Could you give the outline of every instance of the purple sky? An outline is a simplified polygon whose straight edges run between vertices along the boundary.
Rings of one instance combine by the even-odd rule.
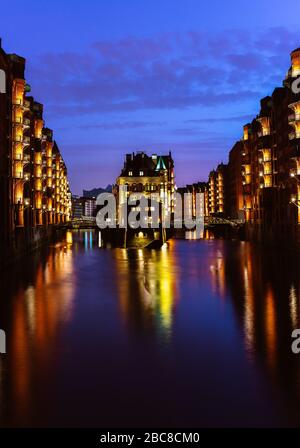
[[[114,182],[122,166],[125,153],[140,150],[157,153],[172,151],[175,160],[176,180],[178,186],[199,180],[206,180],[209,170],[221,161],[226,162],[229,149],[242,134],[242,125],[258,112],[260,98],[271,93],[275,86],[280,85],[290,63],[289,52],[300,45],[300,0],[285,2],[277,0],[216,0],[212,3],[198,0],[76,0],[26,1],[14,0],[13,8],[9,2],[1,6],[0,27],[3,49],[17,53],[27,58],[27,80],[36,99],[44,104],[46,124],[53,130],[68,167],[72,191],[79,194],[84,189],[107,185]]]

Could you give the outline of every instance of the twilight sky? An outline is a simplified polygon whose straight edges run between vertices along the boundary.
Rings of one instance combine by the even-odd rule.
[[[272,93],[274,87],[280,85],[290,63],[289,52],[300,45],[300,0],[285,2],[281,0],[215,0],[211,2],[196,0],[15,0],[1,5],[0,12],[0,34],[4,51],[17,53],[27,59],[26,77],[35,98],[45,105],[44,116],[47,126],[53,129],[67,165],[73,193],[114,182],[122,166],[125,153],[140,150],[157,153],[172,151],[175,162],[176,182],[178,186],[207,178],[208,172],[220,162],[226,162],[229,150],[242,133],[242,125],[258,113],[260,98]]]

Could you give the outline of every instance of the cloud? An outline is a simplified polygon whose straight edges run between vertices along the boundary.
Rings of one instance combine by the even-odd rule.
[[[250,98],[259,98],[266,86],[272,85],[275,76],[282,76],[287,67],[288,53],[297,43],[298,29],[292,32],[283,28],[275,28],[254,36],[244,35],[239,31],[232,31],[216,33],[191,32],[184,34],[171,33],[151,38],[128,37],[120,40],[95,42],[83,53],[71,52],[42,54],[36,62],[29,65],[29,76],[40,100],[47,104],[47,110],[54,116],[77,116],[94,113],[166,109],[178,110],[198,106],[213,107],[220,104],[235,102],[242,103]]]
[[[62,149],[69,167],[72,184],[84,188],[111,183],[118,173],[123,153],[141,149],[150,152],[174,151],[176,162],[176,175],[181,183],[190,182],[192,175],[205,178],[207,172],[222,160],[226,161],[228,152],[242,131],[241,126],[258,113],[260,98],[270,94],[276,86],[280,86],[290,63],[289,52],[299,46],[299,30],[277,27],[262,31],[246,32],[242,30],[210,31],[191,31],[183,33],[166,33],[146,38],[131,36],[117,40],[103,40],[92,43],[83,51],[43,53],[38,58],[28,60],[26,76],[36,100],[43,103],[47,124],[62,132],[56,133],[63,142]],[[98,172],[104,178],[98,182]],[[120,132],[128,129],[132,132]]]
[[[222,117],[208,117],[197,119],[193,119],[185,120],[185,123],[199,124],[204,123],[209,123],[230,122],[242,122],[250,120],[253,116],[253,114],[247,114],[243,115],[236,116]]]
[[[88,124],[76,125],[77,129],[88,130],[94,129],[105,130],[109,131],[110,130],[115,130],[134,129],[148,127],[155,127],[162,126],[167,123],[163,121],[128,121],[130,122],[122,121],[117,122],[112,122]],[[66,127],[61,127],[57,129],[61,130],[72,129],[74,126],[70,126]]]

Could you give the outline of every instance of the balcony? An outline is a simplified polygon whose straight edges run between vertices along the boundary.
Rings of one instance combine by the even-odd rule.
[[[247,168],[243,168],[241,172],[242,176],[245,178],[251,177],[251,169]]]
[[[262,162],[265,163],[271,162],[272,160],[271,156],[264,155],[263,160]]]
[[[21,125],[23,121],[21,116],[16,116],[15,118],[14,116],[13,124],[16,125]]]
[[[296,113],[290,114],[288,117],[288,121],[290,125],[293,125],[293,123],[298,122],[300,121],[300,113],[298,112]]]
[[[26,163],[30,163],[31,158],[30,155],[26,154],[23,156],[23,161]]]
[[[300,156],[300,146],[296,144],[295,144],[292,149],[290,157],[293,158],[299,158]]]
[[[17,161],[22,161],[22,153],[15,153],[13,157],[14,160]]]
[[[258,117],[257,120],[260,123],[261,127],[261,131],[257,133],[258,137],[267,136],[265,135],[270,135],[270,117],[265,116],[263,117]]]
[[[242,164],[245,165],[251,164],[250,163],[250,154],[245,154],[247,155],[243,155],[242,160]]]
[[[28,118],[23,118],[23,123],[24,127],[30,127],[30,119]]]
[[[30,110],[30,101],[26,100],[23,102],[23,108],[26,110]]]
[[[260,149],[271,148],[273,146],[272,143],[272,138],[271,134],[267,134],[265,135],[261,135],[258,142],[258,148]]]
[[[272,158],[271,153],[271,148],[261,148],[259,149],[260,155],[259,162],[262,163],[267,162],[271,162]]]
[[[300,101],[296,101],[288,105],[289,108],[293,110],[293,112],[297,112],[296,113],[300,111]]]
[[[18,134],[13,136],[13,141],[16,143],[22,143],[23,139],[23,138],[22,134]]]
[[[264,179],[264,184],[265,188],[273,187],[272,186],[272,175],[268,173],[266,173]]]
[[[293,113],[289,115],[288,116],[288,121],[289,123],[295,121],[295,114]]]
[[[40,159],[35,158],[35,161],[34,162],[37,170],[42,173],[42,160]]]
[[[18,107],[23,105],[23,102],[22,98],[13,98],[12,101],[13,106],[17,106]]]
[[[242,184],[243,186],[250,185],[251,183],[251,178],[249,177],[247,177],[242,180]]]
[[[294,132],[296,131],[289,133],[289,140],[299,139],[300,137],[300,132]]]
[[[42,189],[42,181],[41,177],[36,177],[35,182],[35,188],[37,191],[41,191]]]
[[[245,195],[250,195],[251,193],[251,185],[249,184],[244,184],[243,187],[243,191]]]
[[[15,171],[14,174],[14,178],[17,179],[22,179],[23,177],[23,172],[21,171]]]
[[[30,137],[28,136],[23,136],[23,144],[24,146],[29,145],[30,145]]]

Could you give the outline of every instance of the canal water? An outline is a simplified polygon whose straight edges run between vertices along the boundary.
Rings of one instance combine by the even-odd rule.
[[[217,239],[195,240],[172,240],[159,250],[99,249],[96,235],[91,231],[68,232],[65,241],[36,253],[1,275],[0,304],[0,328],[6,331],[8,353],[0,355],[0,426],[86,426],[109,427],[193,426],[202,427],[225,426],[291,426],[300,424],[300,356],[291,352],[292,329],[300,327],[300,306],[299,259],[295,253],[263,248],[250,243]]]

